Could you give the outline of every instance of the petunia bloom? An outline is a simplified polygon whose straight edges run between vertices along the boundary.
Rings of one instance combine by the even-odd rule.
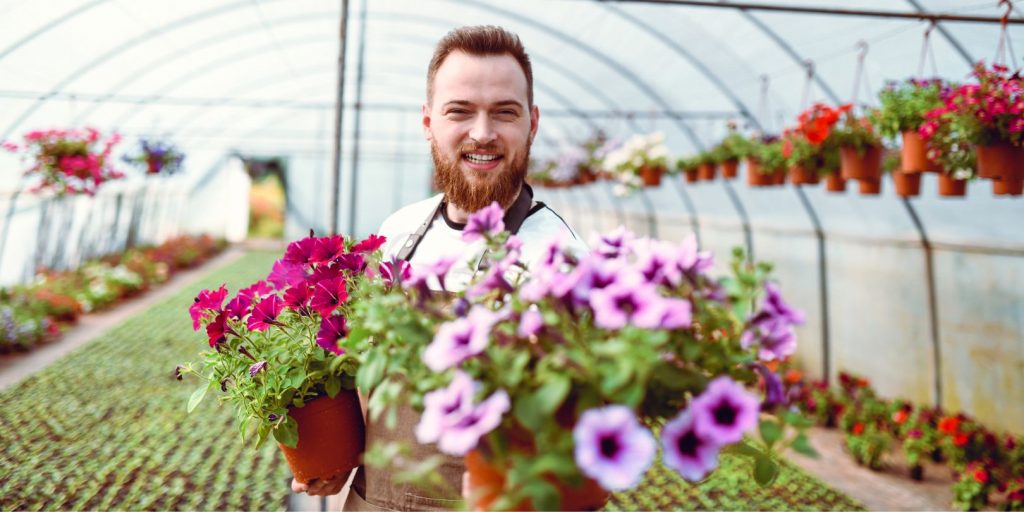
[[[284,307],[284,304],[277,295],[270,295],[258,303],[253,310],[247,322],[247,329],[254,331],[261,331],[265,330],[271,325],[282,325],[276,319]]]
[[[213,291],[207,290],[203,290],[198,294],[193,303],[189,308],[189,313],[193,321],[193,327],[197,332],[205,310],[211,310],[219,312],[226,297],[228,292],[225,286],[221,285],[217,290]]]
[[[480,438],[495,429],[500,423],[505,413],[509,411],[511,405],[509,397],[505,390],[498,390],[466,414],[460,417],[456,423],[442,432],[437,444],[439,452],[455,456],[462,456],[477,446]]]
[[[348,296],[343,276],[333,279],[323,280],[316,284],[310,303],[310,306],[319,313],[323,318],[329,316],[338,306],[346,301]]]
[[[615,282],[604,288],[591,291],[589,299],[590,305],[594,312],[594,321],[597,326],[607,329],[620,329],[631,323],[636,323],[640,319],[643,327],[653,327],[654,319],[658,318],[663,298],[659,296],[653,286],[646,282],[634,271],[624,271],[617,277]]]
[[[351,248],[350,252],[355,253],[372,253],[381,247],[386,241],[386,237],[371,234],[369,237],[358,243]]]
[[[305,280],[307,276],[306,272],[302,266],[284,259],[276,261],[273,265],[271,271],[267,276],[266,280],[274,285],[276,289],[281,290],[291,286],[295,286]]]
[[[422,358],[425,364],[434,371],[439,372],[457,365],[463,361],[482,352],[488,345],[491,329],[498,319],[494,313],[482,306],[474,306],[466,318],[459,318],[441,325],[431,344],[427,346],[423,353]]]
[[[291,243],[287,246],[285,254],[283,259],[291,263],[306,267],[310,266],[313,262],[313,253],[317,238],[309,237]]]
[[[499,203],[495,201],[488,206],[470,215],[466,225],[461,236],[463,241],[468,242],[472,242],[481,239],[481,238],[499,233],[505,229],[503,218],[505,213]]]
[[[460,419],[471,411],[473,407],[473,399],[476,386],[469,375],[461,370],[457,370],[448,386],[424,394],[424,411],[415,429],[415,434],[418,442],[424,444],[437,442],[445,430],[455,425]]]
[[[322,318],[320,329],[319,329],[316,340],[317,345],[335,354],[339,355],[344,353],[344,349],[338,346],[338,341],[346,336],[348,332],[346,320],[343,316],[337,315]]]
[[[250,377],[255,377],[259,373],[264,370],[267,364],[267,361],[259,361],[259,362],[252,364],[249,369],[249,373]]]
[[[665,465],[674,470],[689,481],[699,481],[717,466],[719,446],[700,436],[697,430],[693,415],[688,411],[683,411],[674,418],[665,424],[661,434],[662,447],[664,451],[663,460]]]
[[[536,334],[542,329],[544,324],[542,315],[537,309],[528,309],[523,313],[517,330],[517,334],[522,337],[528,337]]]
[[[323,237],[314,239],[313,247],[310,252],[309,262],[321,264],[330,262],[344,253],[344,238],[340,235],[332,235],[334,236]]]
[[[226,324],[228,312],[224,311],[220,311],[211,323],[207,324],[206,331],[210,346],[214,347],[225,340],[225,334],[230,331]]]
[[[701,395],[694,399],[690,407],[698,431],[710,441],[717,445],[729,444],[741,440],[744,433],[751,431],[757,426],[759,410],[759,399],[727,376],[720,376],[712,381]]]
[[[574,456],[577,466],[585,475],[594,479],[605,489],[613,491],[622,491],[636,486],[652,463],[656,453],[656,443],[651,433],[638,422],[634,414],[628,407],[620,405],[612,405],[601,408],[586,410],[573,430]]]

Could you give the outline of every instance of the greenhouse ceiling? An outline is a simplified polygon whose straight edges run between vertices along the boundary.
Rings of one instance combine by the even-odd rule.
[[[425,95],[425,70],[435,41],[454,26],[496,23],[520,34],[535,64],[536,98],[543,118],[537,152],[552,151],[566,143],[580,141],[598,128],[615,135],[661,130],[676,153],[688,153],[716,142],[731,119],[751,128],[777,132],[811,101],[871,103],[886,80],[925,75],[965,80],[974,61],[1000,59],[1020,65],[1024,50],[1024,8],[995,0],[861,0],[857,1],[747,0],[743,10],[728,2],[699,6],[680,1],[608,2],[581,0],[353,0],[349,2],[320,0],[53,0],[45,2],[2,0],[0,4],[0,140],[11,140],[32,129],[89,125],[126,136],[168,136],[192,152],[293,154],[329,152],[333,143],[338,77],[339,29],[343,6],[347,3],[344,152],[354,145],[356,104],[360,120],[359,145],[367,158],[422,159],[428,154],[419,132],[419,107]],[[1006,51],[999,55],[1000,24],[971,21],[928,21],[911,17],[851,16],[827,11],[846,9],[913,15],[938,14],[996,19],[1009,14]],[[10,155],[1,155],[0,176],[20,170]],[[756,9],[757,5],[806,9],[813,12]],[[858,81],[858,57],[864,57]]]

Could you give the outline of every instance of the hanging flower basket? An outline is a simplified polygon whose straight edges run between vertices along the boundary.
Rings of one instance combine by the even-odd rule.
[[[826,176],[825,179],[826,190],[829,192],[840,193],[846,191],[846,181],[837,170],[836,171]]]
[[[717,169],[714,163],[708,162],[704,162],[699,165],[698,170],[699,179],[703,181],[714,181],[716,177],[717,173]]]
[[[762,168],[761,164],[754,158],[747,158],[747,177],[748,185],[755,187],[765,187],[773,185],[775,183],[775,179],[772,174],[766,172]]]
[[[916,171],[912,172],[908,172],[897,170],[893,170],[892,175],[893,181],[895,186],[896,194],[901,197],[915,197],[920,195],[921,173]]]
[[[1017,176],[1006,179],[992,180],[993,188],[993,192],[995,195],[1020,196],[1024,190],[1024,177],[1015,177]]]
[[[957,179],[948,173],[944,172],[938,174],[939,195],[945,197],[963,197],[966,193],[966,180]]]
[[[795,185],[799,185],[803,184],[810,185],[818,184],[820,179],[817,173],[813,169],[809,169],[801,165],[795,165],[790,167],[789,172],[789,181]]]
[[[907,174],[922,172],[940,172],[941,168],[934,162],[927,158],[927,149],[923,138],[915,131],[904,131],[902,135],[901,159],[902,165],[902,171]]]
[[[738,159],[730,159],[722,162],[721,167],[722,167],[723,177],[726,179],[735,179],[738,175]]]
[[[859,191],[861,195],[879,195],[881,191],[881,178],[877,179],[866,179],[858,180],[859,186]]]
[[[664,171],[664,168],[660,166],[655,166],[645,165],[640,168],[640,176],[644,186],[649,187],[656,187],[661,185],[661,178]]]
[[[844,179],[866,180],[871,181],[877,181],[881,178],[882,155],[882,148],[879,146],[867,146],[859,150],[857,148],[849,146],[840,147],[840,172]]]
[[[288,414],[296,421],[298,430],[298,442],[295,449],[279,443],[288,464],[297,480],[305,484],[314,479],[329,479],[339,476],[344,477],[360,464],[365,444],[365,427],[357,393],[353,390],[342,390],[333,398],[324,396],[307,403],[302,407],[291,407]]]
[[[1019,147],[1006,143],[976,146],[977,169],[979,177],[987,179],[1017,181],[1024,175],[1024,147]]]

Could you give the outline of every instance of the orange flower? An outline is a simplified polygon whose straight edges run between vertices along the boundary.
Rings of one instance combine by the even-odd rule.
[[[859,435],[863,433],[865,426],[863,423],[859,422],[855,424],[854,424],[852,428],[852,431],[854,435]]]
[[[895,424],[902,425],[907,420],[909,415],[907,411],[902,409],[895,412],[892,417]]]
[[[938,425],[938,429],[942,432],[948,434],[955,434],[958,430],[960,420],[955,417],[946,417],[941,419]]]
[[[785,382],[789,384],[795,384],[799,382],[803,379],[803,375],[799,370],[795,369],[789,369],[785,375]]]
[[[989,476],[986,470],[982,469],[977,469],[973,474],[974,479],[981,484],[986,484],[989,480]]]

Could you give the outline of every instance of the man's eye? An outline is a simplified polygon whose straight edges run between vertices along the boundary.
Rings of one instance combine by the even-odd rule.
[[[503,110],[498,112],[498,115],[505,117],[513,117],[518,115],[516,111],[512,110]]]
[[[448,114],[457,115],[463,115],[468,113],[466,110],[462,109],[452,109],[448,111]]]

